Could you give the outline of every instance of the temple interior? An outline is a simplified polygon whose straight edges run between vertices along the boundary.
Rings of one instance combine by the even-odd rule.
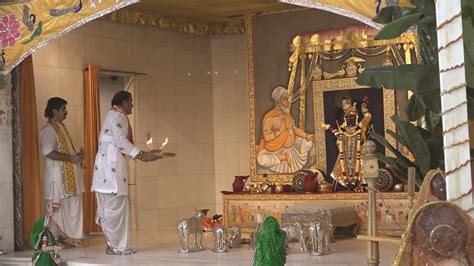
[[[31,265],[38,248],[30,245],[34,223],[50,211],[44,198],[46,166],[39,134],[48,120],[44,115],[48,99],[59,96],[67,101],[67,118],[63,121],[75,149],[86,151],[82,167],[84,174],[83,212],[84,242],[81,246],[56,250],[66,265],[453,265],[474,265],[474,233],[471,162],[474,141],[470,140],[474,127],[468,115],[468,106],[471,77],[466,61],[466,75],[456,73],[451,76],[450,65],[458,64],[456,57],[445,59],[439,50],[447,50],[458,44],[433,46],[440,65],[410,86],[437,83],[437,111],[426,92],[388,87],[402,79],[415,79],[416,70],[392,77],[374,73],[377,67],[428,65],[423,40],[413,27],[390,38],[375,38],[386,23],[371,20],[385,8],[415,8],[411,1],[292,1],[238,0],[216,1],[121,0],[113,1],[10,1],[0,4],[0,34],[2,54],[0,99],[0,265]],[[135,146],[142,151],[150,151],[162,146],[163,158],[150,162],[131,158],[128,162],[128,189],[130,244],[137,252],[132,255],[112,256],[105,253],[108,241],[96,223],[97,199],[91,189],[100,128],[111,108],[111,100],[118,91],[127,91],[133,96],[133,111],[128,116]],[[269,216],[275,219],[285,237],[286,261],[260,264],[262,229]],[[202,233],[203,251],[184,248],[180,225],[198,219],[199,229],[190,233],[189,245],[193,246]],[[450,19],[451,10],[436,7],[436,18]],[[421,235],[431,244],[430,254],[421,248]],[[13,33],[15,27],[19,27],[20,38]],[[454,219],[439,218],[440,212]],[[464,31],[468,43],[472,33]],[[197,214],[204,209],[204,218]]]

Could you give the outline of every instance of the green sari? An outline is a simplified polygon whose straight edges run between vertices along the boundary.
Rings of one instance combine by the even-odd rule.
[[[46,247],[53,247],[57,244],[54,236],[52,232],[48,228],[45,223],[46,217],[42,217],[37,221],[35,223],[31,234],[30,245],[34,250],[36,252],[33,254],[32,261],[33,265],[44,266],[52,266],[57,265],[63,262],[63,259],[57,254],[55,250],[43,250],[43,238],[48,242]]]
[[[264,221],[256,235],[256,249],[253,261],[253,266],[281,266],[285,265],[286,261],[285,241],[286,235],[284,231],[280,229],[279,222],[273,217],[267,216]]]

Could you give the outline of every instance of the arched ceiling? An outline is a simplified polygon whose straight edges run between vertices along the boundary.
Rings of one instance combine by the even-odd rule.
[[[281,3],[276,0],[158,0],[140,0],[142,1],[127,8],[127,9],[145,12],[153,12],[167,16],[170,16],[198,21],[211,23],[220,22],[226,22],[238,19],[243,19],[244,14],[278,11],[298,8],[297,6]]]

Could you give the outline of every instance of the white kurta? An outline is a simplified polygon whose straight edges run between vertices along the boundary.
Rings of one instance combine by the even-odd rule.
[[[105,117],[99,138],[99,146],[95,162],[93,180],[91,191],[96,192],[97,204],[98,204],[96,221],[101,227],[105,235],[108,246],[112,247],[115,252],[126,252],[129,248],[129,214],[128,191],[128,159],[136,157],[141,150],[128,141],[128,118],[123,114],[114,110],[110,110]]]
[[[82,196],[84,189],[83,170],[77,162],[73,164],[74,171],[76,182],[76,195],[66,197],[65,192],[65,177],[63,177],[63,162],[47,158],[46,155],[53,151],[60,151],[60,143],[57,135],[53,127],[50,123],[46,123],[40,132],[39,139],[41,147],[41,151],[45,162],[44,175],[44,196],[46,203],[48,213],[52,215],[54,226],[51,230],[55,231],[55,237],[63,236],[67,242],[77,245],[83,237],[83,219]],[[63,131],[63,134],[66,138],[70,151],[73,152],[72,144],[67,137],[66,132]],[[59,204],[59,210],[53,213],[53,205],[55,206]]]
[[[53,127],[50,123],[48,123],[40,130],[39,139],[41,147],[41,152],[43,156],[45,164],[44,173],[44,198],[47,200],[53,200],[53,202],[59,202],[59,200],[65,198],[65,188],[62,174],[63,166],[63,162],[47,158],[46,155],[53,151],[60,151],[60,146],[58,137]],[[84,192],[84,185],[83,172],[80,164],[76,163],[73,164],[76,183],[76,193],[79,194]],[[72,145],[67,137],[66,132],[63,132],[69,147],[69,151],[73,152]]]
[[[128,141],[128,121],[126,115],[111,109],[105,117],[99,137],[99,146],[95,161],[93,179],[91,191],[103,193],[113,193],[118,196],[123,195],[128,195],[128,160],[137,156],[140,151],[140,149]]]

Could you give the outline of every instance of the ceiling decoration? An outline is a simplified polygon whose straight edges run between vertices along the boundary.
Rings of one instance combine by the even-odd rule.
[[[3,0],[1,1],[0,2],[0,6],[7,5],[17,4],[30,2],[33,0]]]
[[[265,12],[272,12],[300,8],[300,7],[278,2],[277,0],[169,0],[143,0],[138,3],[108,15],[106,19],[117,22],[139,25],[144,25],[159,28],[200,35],[239,34],[245,32],[244,15]]]
[[[20,0],[2,0],[0,3],[0,40],[1,44],[0,49],[0,74],[7,74],[25,58],[38,49],[46,45],[52,40],[56,39],[73,30],[87,23],[104,15],[127,6],[139,0],[126,0],[104,1],[91,0],[87,2],[77,1],[37,0],[38,1]]]
[[[330,12],[356,20],[376,29],[381,29],[382,25],[371,20],[385,7],[389,6],[412,7],[411,0],[360,0],[343,0],[345,1],[337,0],[279,0],[280,2],[304,7],[322,10]]]
[[[411,5],[409,0],[293,0],[141,0],[140,2],[110,15],[106,18],[112,21],[131,24],[144,25],[194,34],[201,35],[238,34],[245,32],[245,26],[244,19],[245,15],[252,14],[275,12],[294,9],[313,8],[334,13],[338,15],[345,16],[359,21],[374,28],[378,29],[382,26],[370,20],[385,6],[398,5],[405,7]]]
[[[146,11],[132,10],[122,9],[108,15],[105,19],[115,22],[138,25],[147,26],[169,30],[171,30],[204,36],[210,35],[229,34],[240,34],[245,32],[245,27],[244,20],[240,19],[237,19],[220,22],[204,22],[185,18],[177,17]]]
[[[220,22],[232,20],[238,18],[242,19],[245,14],[264,12],[278,11],[291,8],[294,8],[294,6],[278,2],[277,0],[178,0],[180,1],[172,0],[141,0],[141,2],[126,8],[130,10],[150,11],[170,16],[191,19],[196,21],[209,22]]]

